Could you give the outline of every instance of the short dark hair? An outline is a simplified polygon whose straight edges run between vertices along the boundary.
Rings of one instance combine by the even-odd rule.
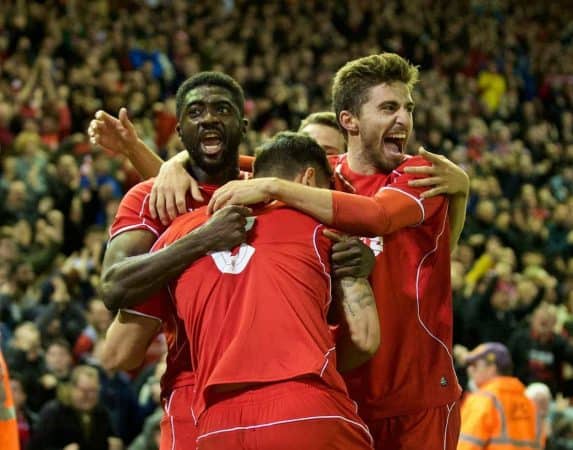
[[[46,346],[46,350],[53,346],[57,346],[65,349],[68,353],[72,354],[72,348],[69,342],[63,338],[55,338],[48,342]]]
[[[185,97],[189,91],[201,86],[216,86],[221,87],[229,91],[233,102],[240,112],[242,117],[244,114],[244,93],[240,85],[231,77],[221,72],[206,71],[197,73],[186,80],[178,89],[176,95],[176,114],[179,121],[184,105]]]
[[[335,112],[322,111],[324,112],[316,112],[309,115],[302,121],[299,127],[298,131],[300,132],[307,126],[313,124],[317,124],[327,126],[332,128],[336,130],[341,133],[343,132],[337,120]]]
[[[323,148],[313,139],[305,134],[292,132],[280,132],[269,141],[260,146],[257,150],[253,168],[254,177],[267,176],[276,176],[280,178],[291,179],[295,177],[300,171],[310,166],[317,170],[317,175],[323,177],[325,182],[329,182],[332,175],[332,171],[325,152]]]
[[[383,83],[404,82],[411,91],[417,82],[419,77],[418,67],[412,64],[402,57],[394,53],[381,53],[359,58],[346,63],[343,67],[339,69],[335,76],[332,88],[332,95],[333,109],[338,119],[342,110],[350,111],[353,115],[358,115],[363,104],[367,102],[370,88]]]

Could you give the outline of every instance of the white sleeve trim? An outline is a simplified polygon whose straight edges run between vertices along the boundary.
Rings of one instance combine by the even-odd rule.
[[[136,310],[124,308],[122,308],[121,311],[138,316],[149,318],[161,322],[159,323],[163,323],[162,319],[152,315],[140,312]]]
[[[141,223],[140,223],[123,227],[115,231],[110,237],[110,241],[119,235],[125,232],[140,229],[145,229],[152,232],[158,238],[160,234],[155,228],[143,222]]]
[[[401,193],[405,195],[411,199],[419,206],[421,213],[421,219],[417,224],[411,225],[414,227],[419,225],[423,223],[425,219],[425,210],[423,204],[423,203],[420,199],[413,195],[403,190],[393,187],[383,187],[379,192],[386,190],[390,190]]]

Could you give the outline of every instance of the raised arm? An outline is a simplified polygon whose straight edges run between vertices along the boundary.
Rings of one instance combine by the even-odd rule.
[[[103,111],[97,111],[88,128],[88,133],[91,143],[105,148],[115,153],[123,155],[128,158],[143,179],[145,179],[156,176],[159,172],[163,160],[138,137],[133,123],[129,120],[126,108],[121,108],[117,118]]]
[[[97,111],[88,128],[88,133],[91,143],[127,157],[143,179],[157,177],[150,197],[150,210],[152,217],[160,219],[163,224],[167,224],[181,214],[186,213],[186,196],[188,192],[198,203],[204,200],[197,181],[188,173],[187,165],[192,163],[188,151],[184,150],[165,162],[139,138],[133,124],[129,119],[126,108],[121,108],[117,118],[103,111]],[[253,157],[240,155],[240,169],[251,172]]]
[[[20,105],[24,103],[28,102],[36,86],[39,75],[41,68],[41,63],[42,59],[38,58],[34,64],[31,71],[30,75],[22,88],[18,93],[15,98],[17,104]]]
[[[152,247],[155,237],[151,232],[143,230],[126,231],[111,240],[104,258],[100,288],[102,299],[109,309],[129,308],[142,302],[184,271],[194,261],[211,251],[227,250],[245,241],[246,237],[246,218],[251,212],[249,208],[234,206],[223,210],[203,225],[164,249],[153,253],[147,253]]]

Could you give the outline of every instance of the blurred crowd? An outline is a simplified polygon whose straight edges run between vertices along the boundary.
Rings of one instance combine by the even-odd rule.
[[[415,134],[408,151],[415,152],[420,145],[451,158],[467,170],[472,179],[467,224],[452,263],[455,316],[455,350],[462,382],[466,384],[461,362],[468,349],[486,340],[506,343],[512,353],[516,375],[526,384],[542,382],[557,399],[548,410],[552,433],[548,449],[573,449],[573,416],[568,399],[573,398],[573,10],[566,1],[474,0],[421,0],[372,2],[367,0],[251,2],[247,0],[195,1],[176,0],[54,1],[0,0],[0,340],[11,372],[22,442],[33,444],[49,401],[69,402],[90,400],[68,392],[79,388],[78,378],[91,379],[83,365],[97,367],[96,394],[111,414],[113,433],[129,449],[154,449],[158,418],[158,382],[165,345],[159,336],[149,353],[149,364],[134,373],[111,373],[98,366],[98,348],[113,317],[96,295],[107,231],[123,193],[140,179],[126,159],[90,145],[86,133],[88,123],[99,108],[114,114],[124,105],[144,141],[165,159],[182,149],[173,129],[176,123],[174,94],[181,81],[200,70],[220,70],[233,76],[244,87],[250,130],[240,151],[251,155],[257,145],[280,130],[295,129],[310,112],[329,110],[331,76],[346,60],[380,51],[395,51],[421,67],[421,81],[415,92]],[[80,364],[80,375],[71,375]]]

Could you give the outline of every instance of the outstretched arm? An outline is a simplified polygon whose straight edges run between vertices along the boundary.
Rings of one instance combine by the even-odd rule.
[[[104,257],[100,287],[102,299],[109,309],[128,308],[140,303],[180,274],[193,262],[211,251],[226,250],[242,243],[246,238],[246,217],[252,212],[249,208],[232,206],[215,215],[206,223],[162,250],[152,253],[145,253],[152,248],[155,237],[150,231],[138,230],[125,232],[112,239]]]
[[[274,200],[279,200],[315,218],[321,222],[351,234],[366,236],[380,236],[388,234],[405,227],[418,224],[423,218],[422,204],[418,201],[405,201],[404,192],[399,192],[395,189],[384,189],[373,197],[366,197],[307,186],[284,180],[269,177],[238,182],[232,181],[216,191],[209,204],[209,211],[214,211],[228,204],[252,204]],[[444,176],[446,193],[457,193],[460,188],[459,183],[449,183],[453,175]],[[432,198],[433,192],[424,203],[425,208],[433,204],[435,208],[439,200]],[[455,233],[460,234],[464,219],[457,218]],[[445,164],[450,161],[438,158],[438,164]],[[465,208],[461,209],[465,218]]]
[[[281,179],[269,177],[243,181],[231,181],[215,192],[209,204],[209,210],[213,212],[229,204],[253,204],[275,200],[281,201],[313,217],[324,224],[329,225],[344,232],[361,236],[383,236],[406,226],[418,224],[423,218],[418,204],[414,201],[403,202],[403,194],[388,189],[372,198],[312,187]]]

